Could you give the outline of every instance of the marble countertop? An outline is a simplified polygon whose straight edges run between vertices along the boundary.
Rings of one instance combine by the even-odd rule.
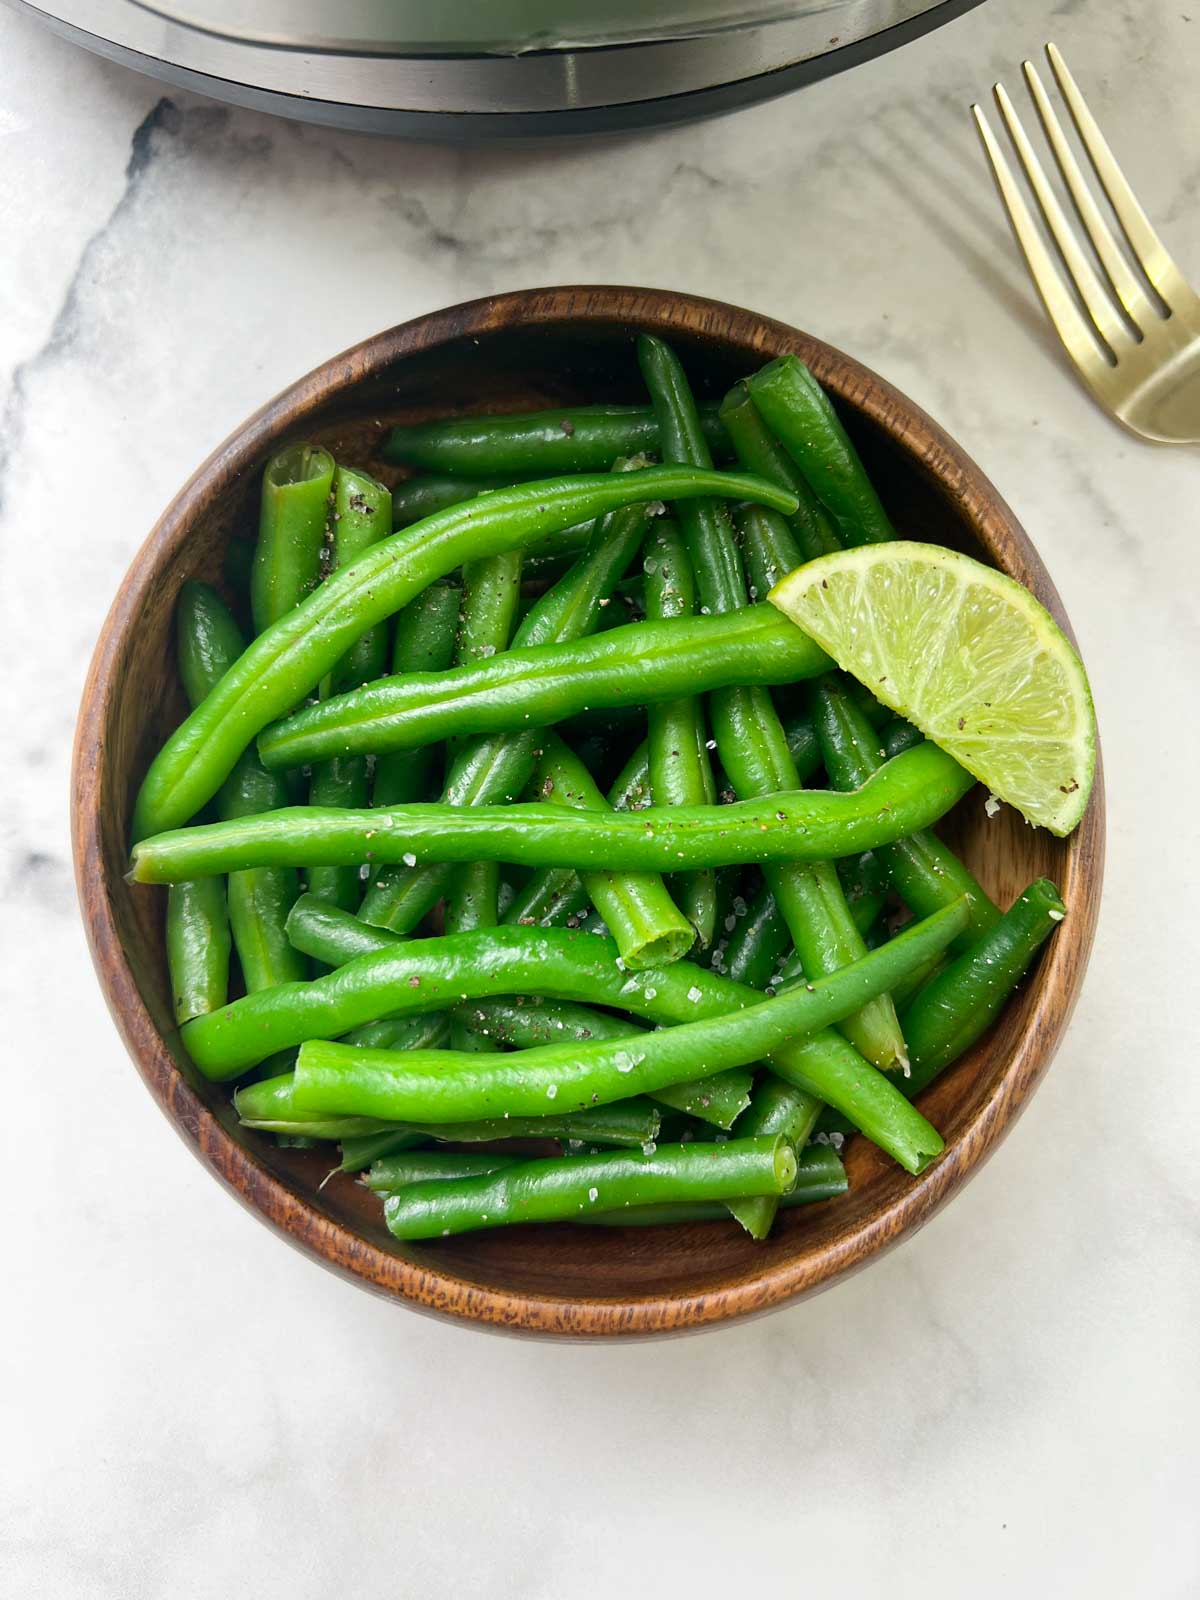
[[[1050,35],[1063,47],[1147,206],[1179,260],[1200,280],[1200,15],[1172,0],[995,0],[940,33],[842,79],[705,126],[598,145],[482,150],[404,147],[227,110],[102,63],[0,9],[0,528],[4,542],[6,952],[0,972],[11,1051],[3,1121],[8,1205],[0,1442],[0,1592],[65,1600],[206,1600],[236,1591],[299,1600],[341,1592],[590,1600],[609,1593],[718,1595],[770,1581],[858,1596],[1194,1596],[1200,1586],[1195,1520],[1197,1389],[1197,944],[1200,463],[1129,438],[1095,409],[1066,367],[1014,254],[965,107]],[[247,1215],[186,1152],[130,1068],[98,993],[76,915],[67,832],[69,746],[82,678],[111,594],[153,518],[198,461],[257,404],[323,358],[392,322],[494,289],[570,281],[644,282],[727,298],[808,328],[874,366],[936,416],[992,476],[1043,553],[1077,627],[1096,693],[1107,764],[1110,857],[1100,935],[1084,995],[1053,1072],[999,1155],[918,1238],[816,1301],[692,1341],[582,1349],[504,1341],[403,1313],[320,1271]]]

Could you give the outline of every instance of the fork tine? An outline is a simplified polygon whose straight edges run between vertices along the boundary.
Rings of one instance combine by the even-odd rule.
[[[971,108],[1011,226],[1035,284],[1058,335],[1076,365],[1086,374],[1101,359],[1094,336],[1075,301],[1065,288],[1060,274],[1044,242],[1023,194],[980,106],[976,103]]]
[[[1060,252],[1067,271],[1097,330],[1114,355],[1123,343],[1130,343],[1130,338],[1096,272],[1082,251],[1021,123],[1013,103],[1001,84],[994,87],[995,97],[1010,136],[1048,227]]]
[[[1123,174],[1107,142],[1056,45],[1050,42],[1046,49],[1053,72],[1094,169],[1143,272],[1168,307],[1187,295],[1187,286],[1177,266],[1164,247]]]
[[[1101,262],[1114,292],[1135,326],[1142,327],[1150,318],[1159,314],[1131,269],[1101,214],[1091,190],[1088,186],[1036,69],[1030,61],[1024,61],[1023,67],[1028,87],[1047,137],[1082,224]]]

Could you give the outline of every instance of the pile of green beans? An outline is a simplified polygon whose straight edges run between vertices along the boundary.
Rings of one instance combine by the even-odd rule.
[[[912,1098],[981,1037],[1067,911],[1053,885],[1041,879],[1003,911],[933,830],[974,782],[951,758],[838,672],[817,645],[763,598],[794,566],[849,545],[895,537],[892,522],[822,386],[794,356],[774,361],[716,402],[698,404],[675,352],[649,336],[637,343],[645,402],[395,426],[372,463],[337,462],[317,443],[290,444],[265,466],[256,537],[219,587],[189,582],[179,594],[177,657],[190,714],[151,763],[134,806],[130,880],[167,886],[166,953],[179,1038],[201,1075],[230,1085],[246,1137],[340,1145],[340,1183],[362,1173],[398,1241],[522,1222],[641,1226],[733,1220],[753,1239],[765,1239],[782,1210],[834,1201],[853,1181],[829,1139],[855,1129],[914,1175],[940,1156],[944,1143]]]

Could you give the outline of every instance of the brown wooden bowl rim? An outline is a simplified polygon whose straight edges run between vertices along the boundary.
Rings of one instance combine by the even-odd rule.
[[[257,462],[269,441],[303,426],[306,417],[406,356],[499,328],[564,321],[615,324],[664,334],[732,331],[766,358],[790,350],[802,356],[832,393],[893,436],[898,430],[920,469],[935,476],[968,524],[1001,524],[1015,558],[1009,569],[1071,630],[1049,575],[1016,518],[978,467],[931,418],[874,372],[808,334],[729,304],[666,291],[612,286],[566,286],[508,292],[430,313],[380,333],[324,363],[253,414],[203,462],[161,515],[130,565],[100,634],[83,691],[73,757],[72,837],[78,894],[94,963],[110,1010],[136,1067],[162,1109],[196,1153],[240,1200],[308,1255],[368,1288],[426,1311],[496,1329],[569,1337],[644,1336],[656,1332],[693,1330],[758,1313],[829,1285],[924,1224],[999,1144],[1048,1067],[1080,988],[1098,916],[1104,845],[1104,786],[1099,766],[1091,805],[1069,845],[1062,887],[1074,905],[1035,979],[1039,992],[1029,1023],[990,1093],[943,1157],[894,1201],[882,1203],[851,1232],[803,1257],[734,1277],[710,1292],[618,1298],[514,1293],[465,1281],[447,1269],[430,1270],[380,1248],[298,1196],[232,1137],[178,1070],[151,1017],[120,941],[101,836],[98,774],[103,761],[102,732],[116,691],[126,631],[135,625],[159,569],[185,540],[199,508]]]

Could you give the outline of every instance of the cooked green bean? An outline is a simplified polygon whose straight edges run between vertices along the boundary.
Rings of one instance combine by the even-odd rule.
[[[648,407],[602,405],[575,407],[522,415],[475,416],[393,428],[382,448],[385,459],[440,474],[513,479],[606,471],[618,457],[658,450],[659,440],[656,419]],[[714,450],[728,455],[728,441],[714,406],[702,412],[703,426]]]
[[[535,601],[518,629],[513,645],[527,648],[585,637],[597,629],[610,605],[619,584],[641,546],[651,519],[649,508],[643,503],[612,512],[597,521],[586,548],[559,580]],[[613,472],[639,471],[647,465],[643,457],[617,459]]]
[[[346,566],[392,532],[390,491],[366,474],[339,465],[334,475],[331,556],[333,571]],[[312,805],[361,808],[369,803],[371,789],[367,757],[337,757],[314,768],[311,776],[309,796]],[[353,689],[384,674],[387,654],[387,628],[382,623],[364,633],[333,668],[322,686],[323,695]],[[315,866],[306,874],[308,893],[347,909],[356,909],[361,899],[361,881],[357,868]]]
[[[512,901],[502,916],[501,922],[511,925],[551,927],[578,926],[591,903],[580,876],[569,867],[535,871],[516,892]]]
[[[227,1001],[231,943],[225,882],[216,877],[172,885],[168,894],[165,939],[174,1010],[178,1023],[223,1006]],[[198,703],[244,648],[239,628],[219,595],[207,584],[187,582],[182,586],[176,612],[177,661],[189,704]]]
[[[361,1047],[397,1050],[408,1049],[435,1049],[447,1046],[450,1036],[450,1019],[448,1014],[439,1012],[384,1018],[363,1024],[343,1035],[343,1042]]]
[[[738,460],[744,468],[791,490],[797,496],[798,508],[787,520],[794,544],[794,554],[780,542],[774,546],[778,561],[784,564],[780,576],[803,562],[840,549],[842,544],[827,513],[790,456],[770,433],[744,382],[739,382],[724,398],[719,413],[728,431]],[[779,577],[771,578],[765,568],[748,561],[751,582],[761,598]],[[771,548],[770,534],[777,531],[773,528],[764,531],[759,548]]]
[[[899,895],[917,915],[926,915],[940,905],[965,896],[971,909],[971,924],[954,951],[961,954],[994,926],[1001,914],[972,873],[936,835],[925,829],[914,835],[884,845],[876,852]],[[877,733],[868,724],[834,676],[826,676],[815,686],[811,703],[827,771],[835,789],[856,790],[884,765],[886,758]]]
[[[460,588],[435,583],[410,602],[397,616],[391,671],[395,674],[446,671],[453,659],[462,600]],[[372,801],[377,807],[428,799],[434,791],[433,776],[441,753],[435,746],[376,756]]]
[[[287,941],[285,926],[288,911],[300,888],[295,869],[267,867],[231,874],[225,897],[230,933],[239,958],[245,988],[248,992],[307,977],[307,966]],[[206,584],[188,583],[181,590],[177,620],[181,673],[191,704],[203,699],[233,666],[243,649],[241,632],[221,597]],[[253,748],[244,752],[217,796],[217,816],[228,820],[286,804],[290,796],[283,776],[264,771]],[[184,945],[176,938],[173,948],[177,959],[182,957]],[[172,971],[172,982],[182,989],[188,986]]]
[[[200,1071],[213,1080],[227,1080],[274,1053],[313,1038],[337,1038],[384,1015],[436,1010],[446,1005],[495,996],[531,993],[633,1012],[659,1024],[721,1014],[759,1001],[759,993],[684,961],[656,973],[624,974],[616,965],[616,946],[595,936],[556,930],[505,928],[469,935],[396,944],[380,937],[380,949],[319,980],[245,998],[183,1028],[183,1041]],[[887,1078],[869,1065],[837,1033],[825,1028],[776,1051],[771,1065],[776,1073],[839,1108],[850,1108],[863,1132],[910,1171],[920,1171],[942,1147],[937,1134]],[[903,971],[889,981],[902,984]]]
[[[662,806],[715,804],[716,792],[706,741],[706,727],[700,698],[690,694],[647,706],[647,750],[653,803]],[[695,614],[695,586],[690,562],[678,527],[672,522],[661,523],[647,542],[644,563],[646,617],[650,622]],[[671,887],[679,897],[682,910],[694,928],[702,948],[710,946],[716,933],[717,897],[715,876],[711,871],[684,875]]]
[[[969,791],[975,781],[949,756],[928,741],[884,764],[860,789],[847,793],[803,789],[717,807],[650,808],[636,813],[582,811],[542,802],[465,808],[435,804],[352,811],[292,807],[242,819],[175,830],[142,840],[132,851],[130,881],[163,883],[250,867],[317,863],[346,864],[370,862],[500,860],[535,866],[574,866],[579,869],[653,872],[781,861],[819,861],[876,848],[932,825]]]
[[[620,508],[598,519],[586,551],[522,621],[514,638],[514,647],[528,648],[576,640],[594,631],[617,582],[642,541],[649,513],[644,504]],[[468,806],[515,799],[531,779],[538,745],[537,733],[524,726],[521,731],[473,737],[460,749],[452,764],[442,796],[449,805]],[[437,864],[411,869],[400,867],[376,875],[361,905],[364,920],[401,932],[411,932],[444,892],[450,878],[445,868]],[[618,460],[613,472],[631,471],[630,461]],[[401,760],[402,756],[383,756],[381,762]]]
[[[748,391],[763,420],[796,463],[828,513],[843,545],[852,546],[895,539],[896,533],[844,427],[822,386],[799,358],[789,354],[772,361],[747,380]]]
[[[289,912],[286,927],[289,940],[298,951],[330,966],[340,966],[362,954],[379,949],[383,943],[401,943],[401,936],[367,925],[348,912],[304,894],[296,900]]]
[[[885,992],[889,974],[899,975],[946,943],[964,925],[962,908],[950,908],[912,927],[882,948],[816,982],[739,1010],[649,1033],[634,1039],[545,1046],[512,1054],[366,1051],[340,1044],[311,1039],[300,1046],[295,1073],[294,1102],[300,1111],[376,1117],[404,1123],[450,1123],[497,1115],[522,1116],[586,1109],[626,1098],[631,1089],[644,1093],[756,1061],[799,1034],[840,1020],[872,993]],[[672,968],[653,973],[656,985]]]
[[[343,569],[392,532],[391,501],[388,490],[367,474],[339,465],[334,477],[331,570]],[[336,693],[368,682],[384,673],[387,659],[387,627],[381,624],[364,633],[333,668],[330,674],[330,691]]]
[[[363,1182],[372,1191],[386,1195],[416,1183],[432,1179],[443,1181],[492,1173],[514,1165],[525,1159],[521,1155],[498,1152],[451,1152],[440,1150],[401,1151],[378,1159],[371,1164]]]
[[[435,1238],[466,1231],[520,1223],[576,1219],[591,1208],[614,1210],[656,1203],[719,1199],[746,1194],[784,1194],[794,1187],[798,1173],[795,1150],[785,1139],[768,1137],[715,1144],[662,1145],[652,1155],[620,1151],[527,1161],[491,1174],[461,1179],[414,1183],[388,1196],[383,1206],[388,1230],[401,1239]]]
[[[660,1112],[646,1099],[638,1096],[601,1107],[585,1108],[567,1115],[527,1117],[500,1116],[441,1125],[365,1117],[313,1117],[297,1105],[295,1074],[286,1074],[246,1086],[235,1093],[235,1108],[242,1124],[262,1131],[281,1132],[334,1140],[392,1134],[463,1143],[482,1143],[509,1138],[541,1137],[591,1141],[632,1148],[655,1141],[661,1126]]]
[[[773,1198],[773,1203],[781,1210],[834,1198],[847,1192],[848,1184],[842,1164],[835,1151],[827,1146],[812,1146],[797,1153],[797,1186],[787,1194]],[[648,1205],[597,1214],[593,1212],[579,1219],[580,1223],[595,1226],[661,1226],[727,1219],[734,1206],[748,1206],[752,1201],[733,1201],[723,1205],[718,1202],[700,1202]]]
[[[737,1123],[736,1138],[772,1136],[783,1137],[799,1151],[803,1150],[823,1106],[818,1098],[767,1073],[755,1087],[752,1103]],[[755,1240],[763,1240],[769,1232],[777,1210],[779,1197],[770,1195],[733,1199],[727,1202],[730,1212]]]
[[[516,647],[502,655],[440,674],[386,678],[351,693],[303,709],[262,732],[259,754],[270,769],[280,769],[341,754],[411,748],[461,734],[511,732],[553,724],[587,709],[657,702],[728,685],[790,683],[829,670],[829,657],[774,607],[764,604],[730,614],[627,624],[599,635],[529,648]]]
[[[286,447],[268,462],[263,474],[258,539],[251,576],[250,597],[255,632],[260,634],[293,610],[316,588],[320,577],[321,556],[329,513],[329,503],[334,471],[333,458],[324,450],[305,443]]]
[[[507,649],[516,618],[520,592],[522,553],[519,549],[467,564],[463,570],[463,605],[455,660],[460,665],[491,657]],[[496,925],[499,919],[500,870],[497,862],[478,861],[465,863],[452,874],[447,884],[444,911],[444,924],[447,934]],[[459,1050],[489,1051],[495,1048],[491,1041],[466,1029],[456,1016],[451,1019],[451,1048]]]
[[[581,879],[573,868],[548,868],[533,872],[502,919],[505,923],[524,926],[575,927],[583,923],[590,901]],[[636,749],[619,774],[608,797],[608,804],[618,810],[643,809],[650,804],[648,751],[644,744]]]
[[[459,1008],[468,1025],[491,1038],[520,1049],[569,1040],[581,1043],[589,1039],[626,1037],[641,1030],[637,1023],[595,1009],[565,1001],[541,998],[531,1001],[489,999],[467,1002]],[[742,1069],[733,1069],[719,1074],[656,1091],[651,1097],[664,1105],[728,1131],[749,1103],[753,1074]]]
[[[225,881],[217,876],[172,885],[168,895],[165,936],[167,960],[171,983],[174,1015],[181,1024],[196,1016],[217,1010],[227,1002],[231,943]]]
[[[883,725],[878,731],[879,744],[888,758],[921,742],[924,737],[919,730],[902,718],[897,717]]]
[[[1055,885],[1046,879],[1036,880],[966,953],[958,956],[920,990],[905,1012],[905,1032],[910,1042],[912,1069],[905,1091],[915,1095],[969,1048],[991,1026],[1003,1004],[1023,976],[1040,947],[1066,915],[1066,908]]]
[[[832,848],[824,862],[809,854],[803,863],[767,866],[764,873],[809,976],[826,973],[861,958],[866,948],[846,905],[831,857],[846,851]],[[734,790],[743,801],[801,787],[771,695],[762,687],[722,686],[710,696],[710,720],[721,763]],[[714,501],[697,498],[678,507],[703,607],[712,613],[746,615],[747,598],[741,560],[726,509]],[[664,342],[644,335],[638,341],[638,358],[659,420],[664,459],[706,468],[712,462],[698,425],[693,397],[680,361]],[[904,1042],[891,1000],[886,995],[877,997],[863,1013],[843,1020],[842,1029],[866,1058],[883,1069],[906,1062]]]
[[[472,478],[425,475],[404,480],[392,490],[392,511],[393,527],[400,529],[485,492],[505,486],[513,480],[500,478]]]
[[[731,979],[759,990],[765,989],[778,969],[780,962],[791,948],[791,935],[765,881],[759,888],[745,914],[735,926],[726,945],[720,970]]]
[[[695,940],[695,928],[679,911],[658,874],[601,869],[582,873],[584,888],[617,945],[622,961],[632,970],[668,965],[685,955]],[[610,815],[611,808],[585,768],[563,742],[550,732],[543,734],[543,750],[537,770],[538,791],[542,798],[559,805]]]
[[[166,743],[149,768],[136,801],[132,831],[135,839],[187,821],[213,796],[247,746],[261,730],[308,694],[359,637],[462,562],[516,548],[627,504],[705,494],[759,500],[791,510],[793,497],[775,487],[735,473],[708,474],[691,469],[653,468],[646,471],[552,480],[500,491],[430,517],[381,541],[350,567],[334,574],[302,603],[261,634]]]
[[[187,581],[181,587],[176,610],[177,661],[188,705],[198,704],[238,658],[246,646],[243,635],[229,608],[216,590],[206,583]]]

